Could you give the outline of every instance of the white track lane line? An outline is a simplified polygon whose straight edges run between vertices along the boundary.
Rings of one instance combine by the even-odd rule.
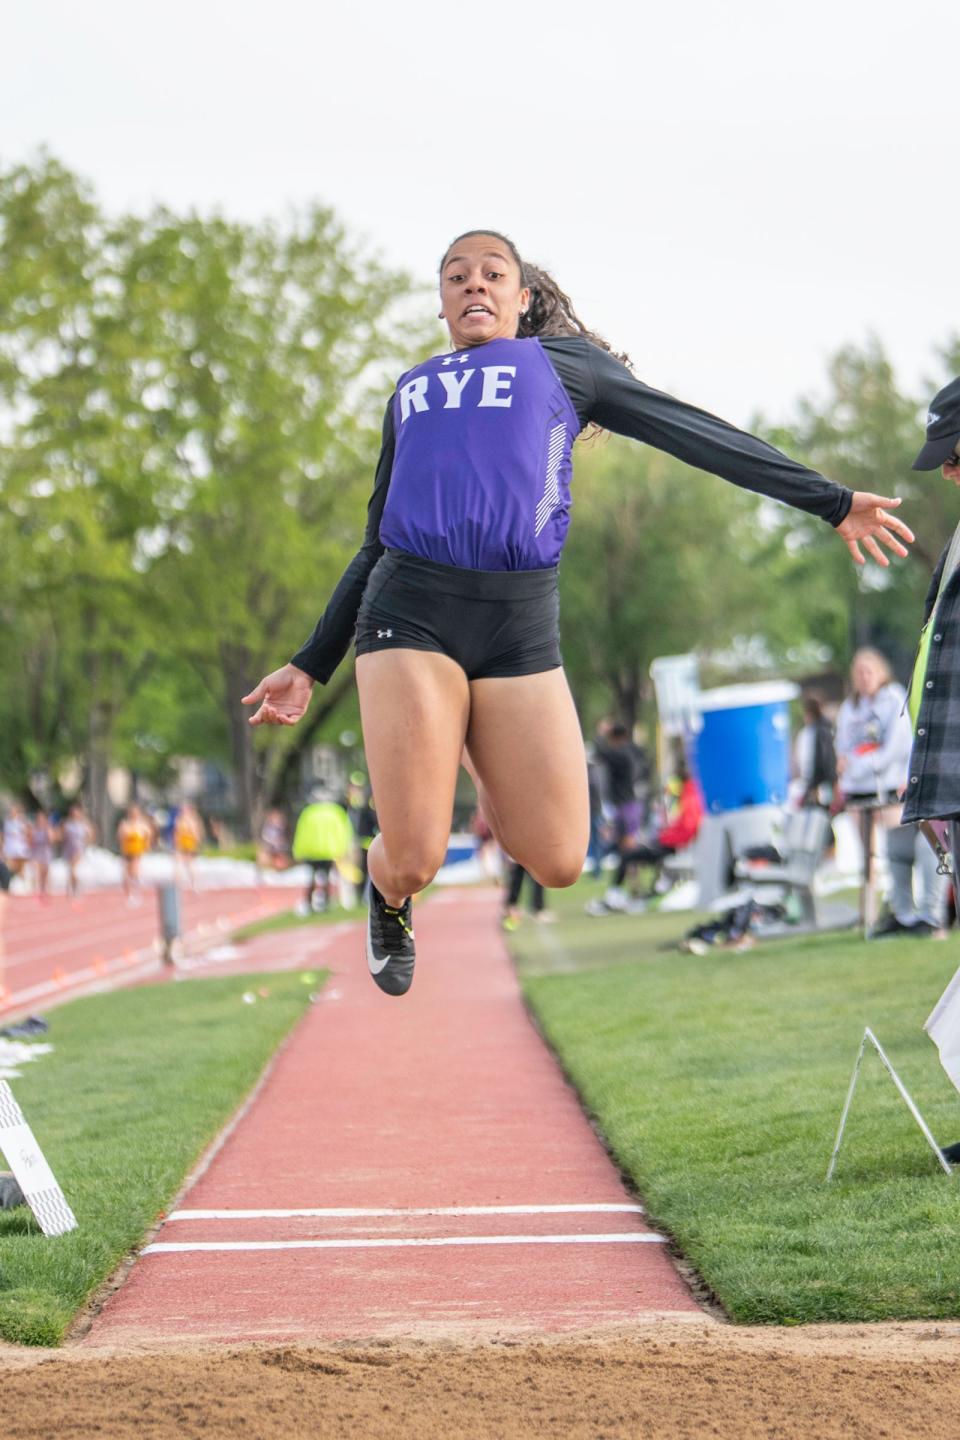
[[[476,1246],[551,1244],[597,1244],[664,1243],[664,1237],[657,1234],[628,1232],[607,1234],[532,1235],[370,1239],[279,1241],[164,1242],[148,1245],[140,1254],[145,1255],[167,1253],[204,1252],[266,1251],[317,1249],[325,1250],[399,1248],[408,1247],[428,1248]]]
[[[499,1215],[534,1215],[596,1213],[621,1213],[644,1214],[643,1207],[632,1203],[595,1203],[587,1204],[525,1205],[399,1208],[317,1208],[295,1209],[185,1209],[176,1211],[167,1216],[165,1223],[192,1220],[275,1219],[294,1218],[396,1218],[432,1216],[461,1217]]]

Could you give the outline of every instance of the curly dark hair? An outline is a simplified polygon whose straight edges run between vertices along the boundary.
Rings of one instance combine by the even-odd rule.
[[[548,272],[536,265],[523,260],[517,247],[510,238],[495,229],[479,228],[463,232],[454,238],[446,248],[439,267],[441,275],[451,248],[462,240],[481,235],[488,235],[502,242],[508,249],[519,269],[522,287],[529,287],[531,294],[530,303],[526,312],[520,319],[517,334],[518,338],[557,335],[577,335],[589,340],[610,353],[627,365],[631,363],[628,356],[615,350],[603,337],[587,328],[577,315],[570,299]]]

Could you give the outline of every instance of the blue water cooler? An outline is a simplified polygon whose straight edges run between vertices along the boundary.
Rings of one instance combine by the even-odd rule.
[[[700,717],[692,745],[693,761],[709,812],[717,814],[749,806],[784,803],[790,778],[790,729],[789,702],[799,694],[799,688],[789,681],[734,685],[699,693]]]

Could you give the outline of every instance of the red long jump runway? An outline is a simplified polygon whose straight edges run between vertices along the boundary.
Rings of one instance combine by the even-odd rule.
[[[45,1008],[90,989],[136,981],[157,970],[160,962],[156,945],[159,928],[156,894],[146,886],[138,904],[129,905],[119,890],[94,891],[75,898],[57,895],[40,900],[37,896],[10,897],[4,909],[3,925],[5,962],[0,972],[0,1016]],[[181,894],[183,935],[187,942],[200,940],[292,906],[298,893],[279,886],[243,889],[221,889]]]
[[[400,1000],[381,995],[367,974],[359,926],[330,938],[320,961],[334,971],[325,991],[280,1053],[253,1101],[91,1326],[85,1346],[148,1342],[333,1339],[366,1336],[568,1331],[667,1314],[703,1318],[658,1235],[650,1231],[527,1016],[495,922],[496,897],[490,892],[460,891],[429,900],[417,912],[418,970],[412,991]]]

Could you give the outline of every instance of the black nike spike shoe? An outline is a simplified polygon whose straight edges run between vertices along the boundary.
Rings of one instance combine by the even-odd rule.
[[[397,996],[405,994],[412,983],[416,954],[415,950],[411,899],[407,898],[399,908],[388,906],[371,881],[369,888],[369,899],[367,941],[367,956],[370,972],[377,985],[387,994]]]

